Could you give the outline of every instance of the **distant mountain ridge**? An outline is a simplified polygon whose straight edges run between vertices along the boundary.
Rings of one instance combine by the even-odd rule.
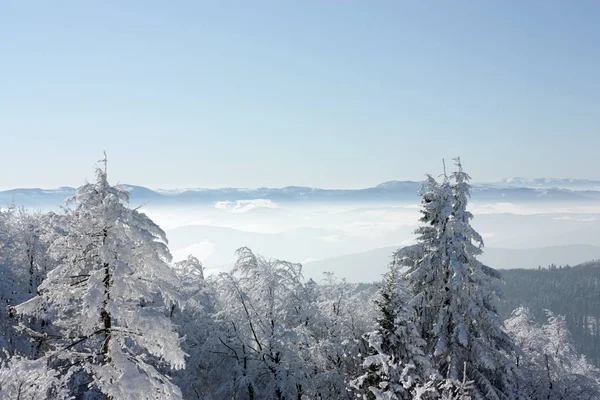
[[[600,181],[583,179],[559,178],[533,178],[512,177],[508,178],[504,178],[494,182],[486,183],[481,184],[485,186],[496,186],[517,187],[540,188],[551,188],[574,189],[600,189]]]
[[[359,189],[323,189],[307,187],[290,186],[281,188],[264,188],[250,189],[238,188],[154,190],[140,186],[125,184],[119,185],[130,192],[132,203],[150,203],[154,206],[171,205],[208,204],[221,201],[231,201],[261,199],[267,199],[276,202],[357,202],[418,202],[418,192],[423,182],[407,181],[388,181],[371,188]],[[519,182],[526,183],[521,177],[494,183],[482,183],[473,185],[472,195],[475,201],[517,202],[540,201],[600,201],[600,190],[581,190],[539,187],[535,188],[518,186]],[[62,187],[55,189],[24,188],[0,191],[0,206],[7,206],[13,204],[19,206],[48,208],[58,206],[66,199],[75,194],[75,187]],[[573,185],[594,185],[596,181],[570,180],[561,180]],[[559,181],[543,178],[548,185]],[[600,182],[596,183],[600,189]]]

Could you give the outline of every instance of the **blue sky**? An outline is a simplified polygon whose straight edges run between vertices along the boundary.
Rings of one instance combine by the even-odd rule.
[[[356,1],[347,0],[295,1],[213,1],[3,2],[0,6],[0,187],[50,187],[81,184],[105,149],[109,155],[111,180],[163,188],[188,187],[310,185],[320,187],[366,187],[391,179],[420,179],[425,172],[439,173],[442,157],[461,156],[468,171],[478,182],[516,175],[600,179],[600,1]]]

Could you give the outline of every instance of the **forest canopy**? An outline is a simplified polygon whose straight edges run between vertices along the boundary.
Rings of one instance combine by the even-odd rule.
[[[457,157],[453,172],[436,179],[429,174],[421,191],[420,226],[415,232],[416,244],[396,250],[383,280],[376,287],[349,283],[325,271],[320,282],[304,278],[301,265],[260,255],[243,246],[236,252],[237,260],[229,271],[207,276],[200,261],[195,256],[173,263],[165,232],[139,208],[130,208],[126,189],[109,184],[106,158],[98,166],[94,182],[83,184],[60,212],[34,213],[12,207],[0,211],[0,361],[0,397],[8,399],[153,399],[372,399],[600,399],[600,372],[581,353],[589,354],[597,364],[598,317],[586,304],[597,304],[597,291],[580,291],[582,285],[598,285],[593,272],[568,268],[539,271],[512,271],[504,274],[508,295],[504,301],[502,274],[477,260],[484,248],[482,236],[470,225],[474,217],[469,210],[470,178]],[[557,293],[574,300],[560,308]]]

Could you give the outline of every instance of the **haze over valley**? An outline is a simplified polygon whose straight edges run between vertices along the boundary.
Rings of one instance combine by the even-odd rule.
[[[411,181],[392,181],[361,190],[332,190],[304,187],[244,189],[187,189],[155,190],[133,185],[121,185],[131,191],[130,203],[133,207],[142,206],[143,211],[165,229],[175,260],[182,260],[191,254],[201,260],[208,273],[230,270],[235,260],[235,252],[239,247],[248,246],[258,253],[303,264],[305,276],[320,280],[324,271],[331,271],[353,282],[376,282],[385,271],[393,250],[413,243],[413,232],[419,223],[419,191],[423,183]],[[469,208],[474,215],[473,226],[482,234],[486,248],[481,260],[496,268],[535,268],[552,264],[573,265],[600,257],[600,181],[543,178],[539,179],[513,178],[474,184]],[[42,210],[56,209],[67,198],[74,194],[74,188],[64,187],[57,189],[14,189],[0,192],[0,202],[4,205],[14,204]]]

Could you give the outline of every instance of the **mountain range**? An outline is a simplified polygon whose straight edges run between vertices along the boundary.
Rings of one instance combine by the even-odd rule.
[[[559,179],[555,178],[534,178],[512,177],[510,178],[504,178],[491,183],[483,183],[483,185],[487,185],[511,187],[547,188],[579,189],[580,190],[596,190],[600,189],[600,181],[581,179],[577,179],[563,178]]]
[[[340,202],[356,203],[371,202],[418,202],[418,192],[423,182],[409,181],[389,181],[370,188],[360,189],[326,189],[292,186],[281,188],[267,188],[247,189],[239,188],[155,190],[140,186],[124,184],[120,186],[129,191],[132,203],[139,204],[148,203],[154,206],[165,206],[199,204],[209,204],[221,201],[231,201],[265,199],[280,203],[292,202],[299,203],[317,203]],[[500,181],[488,183],[480,183],[473,185],[472,198],[477,201],[520,202],[562,202],[566,201],[591,202],[600,201],[600,182],[584,180],[543,178],[530,180],[521,178],[508,178]],[[0,191],[0,206],[12,205],[42,208],[52,208],[56,207],[75,194],[75,187],[61,187],[56,189],[15,189]]]

